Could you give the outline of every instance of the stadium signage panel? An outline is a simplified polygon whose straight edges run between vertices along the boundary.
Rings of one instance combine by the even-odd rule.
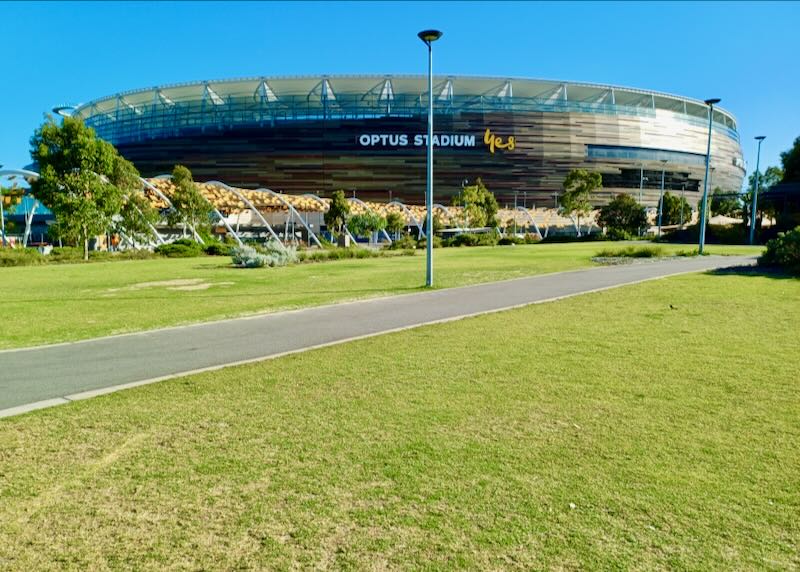
[[[384,148],[427,147],[428,138],[427,134],[416,134],[412,135],[403,133],[363,133],[357,136],[358,143],[361,147]],[[478,139],[475,135],[451,134],[433,134],[433,147],[470,148],[476,148]],[[492,132],[488,127],[483,135],[483,142],[490,153],[494,154],[496,150],[513,151],[516,146],[516,139],[512,134],[505,138]]]
[[[427,134],[416,134],[412,136],[408,134],[362,134],[358,136],[358,144],[364,147],[406,147],[411,146],[418,147],[427,146],[428,140]],[[433,134],[433,145],[436,147],[476,147],[476,135],[445,134]]]

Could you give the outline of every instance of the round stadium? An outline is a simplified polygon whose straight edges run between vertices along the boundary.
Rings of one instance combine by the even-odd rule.
[[[127,91],[79,105],[73,113],[113,145],[147,178],[170,172],[176,163],[188,166],[198,181],[220,181],[241,189],[268,188],[287,195],[313,194],[324,197],[339,189],[373,203],[395,200],[411,205],[424,203],[427,104],[427,76],[360,75],[356,76],[266,77],[185,83]],[[446,205],[464,184],[480,177],[501,203],[555,208],[565,175],[572,169],[583,168],[602,173],[603,190],[592,198],[598,206],[620,192],[633,193],[644,205],[656,206],[663,181],[664,190],[684,195],[690,203],[697,204],[702,193],[708,130],[708,107],[700,100],[646,90],[576,82],[508,78],[440,76],[434,80],[434,201]],[[713,108],[710,188],[739,191],[745,173],[735,117],[723,109]]]

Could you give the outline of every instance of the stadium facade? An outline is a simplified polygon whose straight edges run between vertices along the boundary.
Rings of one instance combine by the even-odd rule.
[[[426,76],[375,76],[269,77],[188,83],[129,91],[78,105],[74,113],[120,150],[146,177],[167,173],[178,163],[189,167],[198,181],[219,180],[243,188],[265,187],[290,194],[313,193],[325,196],[340,188],[369,200],[399,199],[411,204],[424,202],[427,84]],[[434,83],[436,201],[445,203],[465,183],[480,177],[504,204],[525,198],[526,205],[554,206],[565,175],[575,167],[602,172],[604,190],[594,198],[599,205],[620,192],[630,192],[652,206],[658,199],[663,169],[665,190],[684,194],[695,205],[702,191],[708,130],[708,108],[702,101],[657,92],[604,85],[527,79],[439,76]],[[736,120],[727,110],[713,109],[712,172],[710,186],[738,192],[745,173]]]

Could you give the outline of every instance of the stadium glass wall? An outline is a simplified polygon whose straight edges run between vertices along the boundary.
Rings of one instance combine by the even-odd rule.
[[[320,78],[260,78],[183,84],[126,92],[78,106],[75,113],[115,146],[147,177],[168,172],[178,163],[188,166],[199,181],[215,179],[248,189],[263,186],[287,193],[313,192],[325,197],[338,188],[375,200],[400,199],[409,203],[422,203],[425,189],[425,160],[427,93],[425,76],[329,76]],[[665,171],[665,188],[697,203],[701,194],[708,126],[708,109],[702,101],[648,91],[600,85],[523,79],[442,77],[434,87],[436,148],[434,172],[435,201],[446,202],[465,183],[481,177],[502,203],[526,200],[526,205],[554,206],[568,170],[580,167],[602,172],[604,189],[594,200],[601,204],[620,191],[637,195],[642,181],[644,202],[654,206],[659,196],[662,166]],[[735,118],[723,109],[713,110],[712,186],[738,192],[745,175]]]

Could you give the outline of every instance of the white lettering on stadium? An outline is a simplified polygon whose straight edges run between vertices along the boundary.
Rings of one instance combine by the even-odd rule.
[[[427,146],[428,138],[427,134],[416,134],[411,141],[408,135],[404,134],[363,134],[358,137],[358,142],[361,146],[368,147],[405,147],[412,143],[415,147]],[[433,139],[433,143],[434,147],[475,147],[476,141],[475,135],[441,134],[434,134]]]

